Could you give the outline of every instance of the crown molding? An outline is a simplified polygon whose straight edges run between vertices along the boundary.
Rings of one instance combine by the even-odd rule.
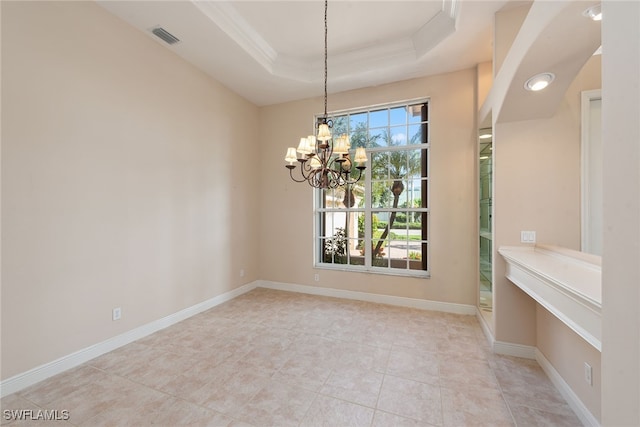
[[[198,9],[233,40],[255,60],[269,72],[273,74],[273,64],[279,55],[242,16],[230,2],[202,1],[192,0],[192,4]]]
[[[426,23],[411,37],[413,42],[416,58],[420,58],[456,31],[456,27],[459,9],[458,4],[458,0],[444,0],[442,8],[437,14]]]
[[[389,68],[404,64],[412,65],[446,38],[455,32],[459,8],[458,4],[459,0],[444,0],[440,11],[430,19],[414,34],[375,45],[330,55],[331,73],[333,79],[342,79],[361,73],[365,70]],[[279,53],[258,33],[230,2],[202,1],[191,0],[195,7],[224,32],[269,73],[276,76],[304,82],[321,80],[323,64],[321,60],[309,61]]]

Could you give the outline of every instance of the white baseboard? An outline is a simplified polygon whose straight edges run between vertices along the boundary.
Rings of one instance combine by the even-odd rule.
[[[476,308],[476,316],[493,352],[497,354],[530,359],[536,359],[535,355],[537,350],[536,347],[499,341],[496,340],[487,321],[478,308]]]
[[[237,297],[258,287],[270,289],[349,299],[429,310],[468,315],[476,314],[479,318],[481,326],[495,353],[537,360],[552,382],[565,398],[569,404],[586,426],[601,427],[598,422],[547,359],[535,347],[496,341],[484,319],[475,306],[359,292],[335,289],[258,280],[150,323],[45,364],[0,382],[0,397],[4,397],[58,374],[82,364],[94,358],[123,346]]]
[[[232,299],[251,290],[255,289],[257,282],[253,282],[187,308],[104,341],[88,347],[0,382],[0,398],[9,395],[53,376],[80,365],[92,359],[156,332]]]
[[[499,341],[493,341],[493,351],[497,354],[530,359],[536,359],[536,347],[525,345],[511,343]]]
[[[592,427],[600,427],[600,424],[553,366],[539,350],[535,347],[496,341],[489,327],[486,323],[486,320],[478,310],[477,315],[480,324],[494,352],[500,354],[531,359],[535,359],[558,390],[585,426]]]
[[[600,427],[600,423],[587,408],[580,399],[574,392],[544,355],[537,348],[535,351],[535,359],[545,372],[552,382],[568,403],[585,426],[596,427]]]
[[[293,292],[355,300],[400,306],[436,311],[467,315],[474,315],[476,312],[476,307],[472,305],[449,303],[411,298],[344,290],[338,289],[286,283],[267,281],[262,280],[257,282],[257,287]]]
[[[477,317],[482,330],[489,344],[492,349],[494,348],[495,338],[492,332],[490,327],[487,323],[486,318],[482,314],[479,308],[476,306],[476,317]]]

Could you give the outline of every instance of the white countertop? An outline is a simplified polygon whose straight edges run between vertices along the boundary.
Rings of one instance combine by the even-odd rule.
[[[500,247],[498,251],[507,262],[506,277],[566,324],[593,346],[601,351],[601,313],[602,291],[600,257],[558,247],[542,245],[533,246]]]

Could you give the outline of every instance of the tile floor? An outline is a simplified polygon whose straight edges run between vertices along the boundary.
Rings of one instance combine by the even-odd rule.
[[[133,426],[327,426],[331,427],[430,426],[581,426],[580,422],[535,361],[493,355],[475,317],[270,290],[259,288],[224,304],[2,399],[2,425]],[[5,409],[69,410],[69,421],[6,421]]]

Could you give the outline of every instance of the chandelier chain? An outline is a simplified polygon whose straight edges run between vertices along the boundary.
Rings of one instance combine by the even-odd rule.
[[[317,136],[312,135],[307,138],[301,138],[297,151],[294,147],[288,147],[285,159],[287,163],[286,168],[289,169],[291,179],[295,182],[302,182],[307,181],[313,188],[325,189],[343,187],[347,189],[361,179],[366,166],[367,157],[364,147],[357,147],[355,155],[355,169],[359,172],[357,177],[352,175],[353,164],[349,152],[349,140],[346,134],[340,136],[336,141],[338,150],[334,152],[334,139],[330,130],[333,126],[332,120],[328,119],[328,90],[327,86],[328,78],[328,0],[325,0],[324,21],[324,115],[322,123],[316,123],[316,130]],[[301,179],[294,178],[293,171],[296,167],[296,163],[300,165]]]
[[[327,18],[328,0],[325,0],[324,26],[324,115],[325,121],[327,118],[327,78],[328,68],[327,64],[328,60],[327,59],[328,55],[327,42],[328,38],[327,37],[328,32],[327,27]]]

